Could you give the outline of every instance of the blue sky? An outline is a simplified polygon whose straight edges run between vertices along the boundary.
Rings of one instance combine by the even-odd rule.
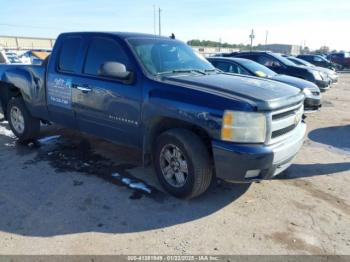
[[[248,1],[234,0],[177,0],[173,1],[157,0],[35,0],[0,0],[0,35],[40,36],[47,37],[56,37],[60,32],[71,31],[129,31],[153,33],[153,5],[162,7],[162,33],[169,36],[173,31],[177,38],[186,41],[193,38],[213,40],[217,41],[221,38],[223,42],[240,43],[248,44],[250,31],[254,28],[256,36],[255,43],[265,43],[265,31],[269,31],[268,42],[298,44],[304,43],[314,49],[324,44],[336,49],[350,50],[350,0],[344,0],[331,1],[327,0],[252,0]]]

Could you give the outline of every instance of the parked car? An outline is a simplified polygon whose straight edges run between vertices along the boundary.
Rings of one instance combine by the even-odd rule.
[[[208,58],[206,59],[210,62],[217,68],[225,72],[243,75],[248,75],[252,76],[265,78],[287,84],[292,86],[298,88],[305,94],[304,107],[307,112],[318,110],[321,106],[321,97],[320,90],[315,84],[305,80],[298,78],[279,74],[260,64],[248,59],[240,58],[214,57]]]
[[[21,62],[18,57],[16,53],[10,51],[0,50],[0,64],[20,64]]]
[[[350,53],[348,52],[342,52],[338,53],[333,53],[328,56],[329,60],[338,65],[339,65],[339,69],[342,70],[348,68],[350,68]]]
[[[308,54],[310,55],[298,55],[297,58],[299,58],[309,62],[312,64],[317,66],[326,68],[334,70],[336,69],[336,65],[324,57],[320,55],[312,55]]]
[[[274,81],[252,77],[241,77],[219,72],[205,59],[195,54],[191,47],[177,40],[138,33],[66,33],[59,36],[46,66],[24,65],[17,66],[0,65],[0,88],[3,110],[12,130],[22,143],[39,137],[40,121],[57,123],[70,128],[93,134],[116,143],[127,145],[142,150],[145,165],[152,159],[159,181],[168,192],[177,197],[190,198],[202,194],[209,186],[214,177],[234,182],[251,182],[274,177],[288,167],[303,144],[306,127],[302,120],[304,95],[300,90]]]
[[[265,66],[277,73],[291,76],[300,78],[314,83],[323,91],[329,89],[330,84],[331,80],[325,77],[321,75],[319,71],[310,68],[306,68],[302,66],[299,66],[279,54],[274,53],[267,51],[268,52],[260,51],[256,51],[254,52],[246,52],[232,53],[231,56],[236,57],[244,58],[252,60]]]
[[[29,50],[20,55],[19,57],[24,64],[30,64],[37,65],[41,65],[44,60],[50,55],[50,52],[48,51],[36,50]]]
[[[337,83],[339,77],[336,71],[322,67],[319,67],[312,64],[302,59],[292,56],[284,56],[288,59],[294,63],[301,66],[311,67],[312,68],[318,70],[327,75],[330,79],[332,83]]]

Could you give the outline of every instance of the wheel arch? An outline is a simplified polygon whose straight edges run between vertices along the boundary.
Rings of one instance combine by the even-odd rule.
[[[143,139],[143,159],[144,165],[149,164],[151,160],[153,155],[154,147],[157,137],[162,133],[168,130],[175,129],[179,128],[188,130],[192,132],[198,136],[202,141],[208,149],[210,156],[212,157],[211,141],[212,139],[208,131],[202,127],[196,124],[170,117],[159,117],[151,121],[149,128],[145,131]]]
[[[22,95],[20,88],[19,88],[12,84],[4,81],[0,81],[0,105],[2,110],[4,114],[4,118],[7,119],[7,105],[11,98],[16,97],[21,97]]]

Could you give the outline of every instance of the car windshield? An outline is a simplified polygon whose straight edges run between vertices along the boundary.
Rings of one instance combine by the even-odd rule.
[[[293,66],[297,65],[295,63],[291,61],[279,54],[272,53],[271,55],[273,56],[285,65],[289,66]]]
[[[130,38],[128,41],[142,65],[150,74],[155,75],[182,73],[195,73],[206,74],[206,72],[216,71],[216,69],[203,57],[195,53],[191,47],[177,40],[158,38]]]
[[[314,67],[314,65],[304,60],[298,58],[292,57],[294,58],[288,58],[295,63],[306,66]]]
[[[323,61],[328,62],[329,64],[330,61],[324,57],[319,55],[320,56],[316,56],[319,58]]]
[[[243,59],[238,62],[241,64],[256,75],[256,76],[263,77],[272,77],[276,75],[277,75],[277,73],[262,65],[251,60],[245,59],[243,61]]]

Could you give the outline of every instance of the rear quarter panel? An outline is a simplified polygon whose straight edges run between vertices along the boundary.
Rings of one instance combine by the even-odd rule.
[[[4,100],[7,99],[11,92],[15,88],[19,89],[20,92],[28,109],[33,116],[44,119],[48,117],[46,105],[45,78],[45,74],[46,70],[44,66],[26,65],[0,65],[0,77],[1,93],[0,93]]]

